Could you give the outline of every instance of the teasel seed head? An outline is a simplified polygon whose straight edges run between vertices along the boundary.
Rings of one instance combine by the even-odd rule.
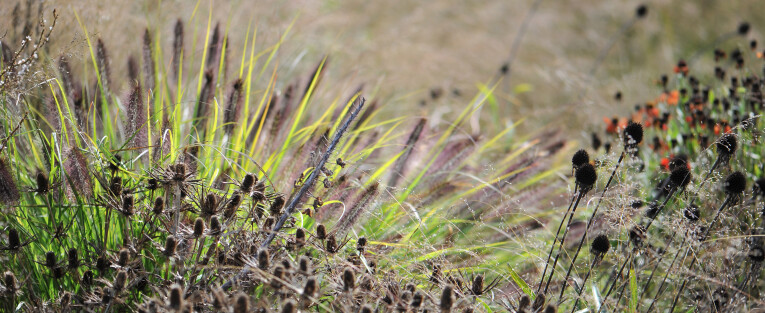
[[[326,246],[326,251],[331,254],[334,254],[338,252],[338,248],[336,238],[334,234],[333,235],[329,235],[327,238],[325,248]]]
[[[746,178],[745,174],[739,171],[735,171],[737,172],[732,173],[726,177],[724,184],[724,190],[727,195],[738,195],[744,192],[746,188]]]
[[[271,216],[279,216],[284,205],[285,204],[285,200],[283,195],[278,195],[273,201],[270,207],[270,210]]]
[[[204,234],[205,228],[205,224],[204,220],[200,217],[196,217],[193,230],[193,237],[196,238],[200,238]]]
[[[14,228],[9,228],[8,233],[8,249],[13,251],[17,250],[21,248],[21,242],[18,231]]]
[[[18,290],[18,285],[16,277],[14,273],[10,271],[6,271],[4,274],[4,283],[6,290],[7,293],[12,294],[16,293]]]
[[[629,122],[625,129],[623,133],[624,137],[624,143],[626,148],[634,148],[642,142],[643,136],[643,128],[642,124],[633,122]]]
[[[519,300],[518,305],[518,309],[521,310],[526,309],[531,303],[529,296],[525,295],[523,295]]]
[[[102,276],[109,268],[110,268],[111,264],[110,260],[104,255],[101,255],[97,258],[96,263],[96,268]]]
[[[575,178],[577,183],[583,190],[587,190],[591,189],[594,184],[596,183],[597,179],[597,173],[593,165],[589,164],[590,163],[585,163],[576,170],[575,174]]]
[[[473,280],[472,289],[473,290],[471,290],[474,295],[479,296],[483,294],[484,284],[484,279],[483,275],[478,274],[480,275],[475,276]]]
[[[317,228],[316,229],[316,235],[317,239],[322,240],[326,239],[327,237],[326,227],[322,224],[318,224]]]
[[[296,311],[296,305],[294,301],[292,300],[287,300],[282,304],[282,308],[281,313],[295,313]]]
[[[312,273],[311,262],[309,258],[305,256],[301,256],[299,259],[299,268],[300,272],[307,274],[308,274]]]
[[[366,247],[367,243],[367,239],[364,237],[359,237],[357,241],[357,244],[356,249],[361,253],[363,253]]]
[[[715,144],[719,155],[722,159],[727,160],[736,152],[737,148],[737,140],[736,135],[731,133],[727,133],[720,137],[720,138]]]
[[[242,195],[238,193],[234,193],[228,201],[224,210],[224,214],[223,214],[226,219],[228,219],[234,216],[239,206],[242,202]]]
[[[317,289],[317,283],[315,278],[313,277],[309,277],[306,281],[305,285],[303,289],[302,295],[307,298],[311,298],[315,296]]]
[[[266,249],[260,249],[257,254],[258,263],[258,267],[262,270],[267,270],[269,267],[270,258],[269,253]]]
[[[174,310],[178,311],[179,310],[183,307],[183,291],[179,284],[173,284],[171,287],[169,298],[169,307]]]
[[[589,155],[586,150],[582,149],[580,149],[573,155],[572,159],[572,163],[573,167],[576,171],[579,167],[585,164],[589,163]]]
[[[113,284],[113,288],[118,292],[122,290],[126,285],[127,281],[127,273],[123,270],[119,270],[115,278],[115,280]]]
[[[118,265],[122,267],[125,267],[127,264],[129,260],[129,251],[125,248],[123,248],[119,250],[118,257]]]
[[[631,228],[631,229],[629,233],[630,242],[631,240],[635,246],[641,246],[645,238],[646,234],[646,230],[644,226],[640,225],[636,225]]]
[[[173,179],[177,181],[184,181],[186,178],[187,167],[185,163],[178,163],[173,167],[174,171],[174,175]]]
[[[154,206],[152,208],[152,213],[156,215],[161,215],[164,209],[164,199],[161,197],[157,197],[154,202]]]
[[[443,312],[450,312],[452,307],[454,303],[454,291],[452,286],[451,285],[447,285],[442,291],[441,298],[440,297],[439,307],[442,313]]]
[[[177,246],[177,242],[174,236],[170,235],[166,238],[163,254],[168,257],[169,257],[175,254],[176,246]]]
[[[691,172],[688,168],[684,166],[680,166],[675,168],[670,175],[670,181],[674,187],[680,188],[684,188],[690,183],[692,176]]]
[[[350,268],[346,267],[343,272],[342,276],[343,280],[343,290],[346,292],[352,291],[355,287],[355,276],[353,272]]]
[[[249,312],[249,297],[245,294],[240,292],[236,295],[235,302],[233,310],[234,313],[245,313]]]
[[[554,305],[550,304],[545,308],[544,313],[555,313],[557,312],[557,308]]]
[[[210,220],[210,234],[214,236],[219,236],[222,232],[222,226],[217,216],[213,216]]]
[[[46,174],[41,171],[38,171],[36,175],[36,186],[37,184],[36,192],[44,194],[48,192],[50,187],[49,184],[49,180]]]
[[[248,193],[252,191],[254,185],[257,181],[257,177],[253,174],[249,173],[244,176],[244,177],[240,185],[240,190],[245,193]]]
[[[539,293],[541,294],[538,294],[534,301],[532,305],[532,310],[535,312],[539,311],[544,305],[546,301],[546,297],[544,293]]]
[[[126,216],[132,216],[134,213],[134,198],[132,195],[128,195],[123,198],[122,209],[122,213]]]
[[[51,268],[55,267],[57,262],[57,259],[55,253],[51,251],[47,251],[45,255],[45,266]]]
[[[306,236],[305,230],[302,228],[297,228],[295,235],[295,242],[298,246],[302,246],[305,244]]]
[[[201,208],[201,215],[207,217],[211,216],[217,213],[218,198],[214,193],[210,192],[202,199]]]
[[[596,236],[591,245],[591,251],[596,257],[601,258],[608,252],[611,246],[609,240],[606,235],[603,234]]]
[[[76,248],[72,248],[67,251],[68,264],[68,268],[72,270],[79,268],[80,264],[80,263],[78,255],[78,250]]]

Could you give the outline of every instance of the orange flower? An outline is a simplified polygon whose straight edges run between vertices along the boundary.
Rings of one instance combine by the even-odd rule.
[[[669,94],[665,92],[661,94],[657,100],[659,102],[664,102],[668,104],[669,105],[676,105],[679,101],[679,91],[677,90],[672,90]]]

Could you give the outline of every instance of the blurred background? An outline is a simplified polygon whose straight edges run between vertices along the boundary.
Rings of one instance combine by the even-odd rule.
[[[125,73],[128,54],[140,57],[140,43],[145,27],[161,33],[167,61],[175,19],[185,21],[187,35],[199,41],[205,39],[208,17],[213,26],[218,22],[228,35],[231,55],[236,59],[241,58],[245,37],[256,30],[256,51],[261,51],[277,42],[290,29],[277,56],[281,83],[310,71],[324,55],[330,55],[327,79],[332,96],[351,93],[360,84],[365,84],[365,95],[381,99],[386,113],[397,115],[424,112],[459,110],[469,103],[481,84],[492,84],[511,55],[512,46],[517,40],[517,49],[509,75],[505,75],[497,87],[497,105],[506,124],[526,116],[533,127],[555,123],[577,131],[570,139],[586,139],[589,129],[602,126],[603,117],[627,113],[636,105],[659,94],[649,83],[670,72],[679,59],[692,57],[687,51],[702,51],[708,56],[692,64],[696,73],[713,73],[711,41],[728,33],[735,32],[740,22],[747,21],[752,25],[748,38],[760,38],[763,22],[759,15],[765,8],[763,1],[553,1],[531,0],[505,1],[465,1],[449,0],[427,1],[219,1],[72,1],[4,0],[0,6],[0,21],[9,36],[15,10],[21,15],[42,10],[49,19],[51,9],[56,8],[60,15],[50,52],[52,56],[66,54],[78,64],[89,59],[87,44],[75,14],[92,35],[101,37],[110,51],[112,71],[117,75]],[[749,40],[734,36],[718,46],[728,49],[748,46]],[[613,46],[593,73],[594,63],[611,42]],[[647,14],[644,19],[636,20],[636,7],[646,5]],[[616,106],[613,97],[618,90],[623,94],[623,105]],[[201,44],[196,42],[197,52],[201,54]]]

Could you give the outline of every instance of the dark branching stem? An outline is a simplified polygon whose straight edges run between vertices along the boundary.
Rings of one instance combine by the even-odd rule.
[[[615,275],[610,287],[600,303],[598,313],[600,313],[605,306],[605,303],[612,291],[621,276],[626,265],[632,258],[637,248],[633,248],[627,256],[626,260],[622,264],[617,274],[618,275]]]
[[[568,217],[568,221],[566,227],[560,240],[560,244],[559,246],[558,253],[554,259],[547,282],[544,289],[544,293],[547,293],[550,283],[554,274],[555,269],[558,260],[564,249],[564,242],[571,225],[572,220],[577,208],[580,201],[588,191],[587,187],[579,186],[580,191]]]
[[[701,242],[705,241],[718,219],[722,211],[732,202],[737,195],[728,195],[723,203],[719,208],[715,216],[706,229],[703,236],[700,238]],[[685,278],[682,283],[675,296],[670,312],[673,312],[681,295],[689,279]],[[690,270],[692,270],[695,264],[698,259],[694,255],[688,268]],[[687,249],[690,250],[690,248]]]
[[[572,307],[571,313],[574,313],[577,307],[582,293],[586,285],[586,283],[591,273],[593,268],[598,262],[598,258],[594,258],[590,266],[588,271],[583,280],[580,288],[577,293],[576,299],[574,304]],[[559,306],[562,302],[562,292],[560,298],[559,296],[558,304]]]
[[[559,225],[559,228],[557,229],[555,238],[550,248],[543,272],[537,289],[537,293],[539,293],[544,282],[547,272],[548,267],[550,263],[551,258],[556,246],[555,243],[557,243],[559,234],[562,227],[565,222],[566,218],[569,214],[572,207],[575,199],[575,198],[579,196],[575,194],[570,202],[570,204],[564,215],[564,218]]]
[[[568,269],[562,285],[559,297],[559,301],[561,300],[564,292],[567,286],[567,282],[576,261],[579,253],[586,239],[587,234],[598,211],[600,205],[609,187],[612,182],[621,163],[627,151],[623,151],[620,156],[615,167],[612,172],[609,179],[606,184],[596,205],[589,219],[586,227],[585,232],[581,239],[576,251],[573,256],[571,263]]]
[[[300,200],[314,185],[318,177],[323,172],[321,170],[329,159],[340,140],[342,136],[355,118],[357,117],[364,105],[365,101],[364,97],[359,97],[357,103],[356,107],[334,135],[327,149],[299,191],[291,198],[282,215],[274,226],[270,234],[263,242],[261,246],[263,248],[268,247],[284,224],[289,217],[293,214],[295,209],[300,202]],[[246,266],[241,272],[237,274],[235,278],[226,282],[222,287],[225,291],[230,288],[235,280],[248,274],[250,269]]]
[[[670,271],[666,271],[666,272],[662,281],[662,282],[657,290],[655,295],[647,311],[645,312],[652,312],[652,309],[656,301],[659,297],[664,286],[667,280]],[[680,254],[680,251],[682,251],[682,247],[681,249],[678,249],[678,251],[675,255],[669,267],[670,269],[675,266],[674,265],[677,259]],[[680,246],[683,247],[687,238],[687,232],[686,235],[683,241]],[[650,279],[645,286],[646,290],[648,286],[648,283],[650,283]],[[658,268],[658,264],[657,262],[657,266]]]

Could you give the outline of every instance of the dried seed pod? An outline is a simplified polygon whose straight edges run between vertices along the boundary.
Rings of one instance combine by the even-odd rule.
[[[264,249],[260,249],[257,254],[258,266],[261,270],[267,270],[269,267],[270,256],[268,251]]]
[[[550,304],[545,309],[544,313],[555,313],[557,312],[557,308],[554,305]]]
[[[279,216],[283,207],[285,203],[285,201],[284,196],[280,195],[279,194],[273,201],[269,209],[271,216]]]
[[[539,293],[541,294],[538,294],[534,301],[532,305],[532,310],[535,312],[539,311],[544,305],[546,301],[546,297],[543,293]]]
[[[105,255],[101,255],[97,258],[96,263],[96,267],[100,274],[102,275],[110,268],[111,264],[110,260]]]
[[[213,216],[210,220],[210,234],[213,236],[219,236],[222,232],[222,226],[217,216]]]
[[[317,283],[315,278],[313,277],[309,277],[306,281],[305,285],[303,289],[302,295],[307,298],[313,298],[315,295],[317,291]]]
[[[282,282],[280,281],[284,280],[285,270],[284,266],[280,264],[274,267],[273,274],[274,278],[272,278],[270,284],[273,288],[278,289],[282,287]]]
[[[122,213],[126,216],[132,216],[134,213],[134,198],[132,195],[128,195],[123,198],[122,209]]]
[[[295,313],[296,311],[296,306],[295,302],[291,300],[288,300],[283,303],[281,313]]]
[[[738,195],[743,193],[746,188],[746,178],[745,174],[739,171],[736,171],[726,177],[724,184],[724,189],[727,195]]]
[[[197,217],[195,220],[192,237],[196,238],[200,238],[204,234],[205,228],[205,224],[204,220],[200,217]]]
[[[312,272],[311,263],[310,259],[309,258],[305,256],[301,256],[299,259],[299,271],[305,274],[309,274]]]
[[[115,280],[113,284],[113,288],[118,292],[122,290],[126,285],[127,281],[127,274],[124,270],[120,270],[117,274],[115,278]]]
[[[364,237],[359,237],[357,241],[357,245],[356,249],[360,252],[363,253],[367,244],[367,239]]]
[[[242,196],[238,193],[234,193],[226,204],[226,206],[224,209],[224,216],[227,220],[228,219],[234,216],[238,208],[242,201]]]
[[[603,234],[596,236],[591,245],[591,251],[596,257],[601,258],[607,253],[610,248],[610,242],[606,235]]]
[[[583,165],[587,163],[589,163],[589,155],[586,150],[582,149],[580,149],[573,155],[572,160],[572,165],[574,169],[576,169]]]
[[[454,303],[454,291],[452,285],[448,285],[443,289],[439,304],[439,307],[442,313],[449,312],[450,312]]]
[[[157,197],[154,202],[154,205],[152,209],[152,213],[156,215],[161,215],[164,209],[164,201],[162,197]]]
[[[687,167],[683,166],[679,166],[672,171],[670,175],[670,181],[674,187],[680,188],[684,188],[690,183],[692,176],[691,172],[689,171]]]
[[[93,282],[94,275],[92,271],[90,270],[88,270],[84,272],[80,281],[81,281],[82,285],[86,287],[87,288],[91,286],[92,286]]]
[[[44,194],[48,192],[50,187],[49,179],[48,178],[46,174],[41,171],[38,171],[36,175],[36,192]]]
[[[235,313],[245,313],[249,312],[249,298],[246,294],[242,293],[240,293],[236,295],[233,311]]]
[[[168,257],[169,257],[175,254],[176,246],[177,246],[177,242],[174,236],[171,235],[166,238],[163,254]]]
[[[8,249],[13,251],[17,250],[21,248],[21,242],[18,231],[14,228],[9,228],[8,233]]]
[[[67,254],[68,260],[68,268],[72,270],[79,268],[80,264],[80,262],[78,256],[78,251],[76,248],[73,248],[69,249]]]
[[[423,299],[423,295],[420,291],[416,291],[413,296],[410,304],[414,309],[418,308],[422,305]]]
[[[123,248],[119,251],[118,256],[118,264],[120,267],[124,267],[127,265],[129,258],[129,252],[127,249]]]
[[[317,239],[322,240],[326,239],[327,238],[327,234],[325,226],[322,224],[318,224],[316,230],[316,235]]]
[[[248,193],[252,191],[253,187],[258,180],[256,176],[253,174],[249,173],[244,176],[244,177],[240,185],[240,190],[245,193]]]
[[[590,163],[585,163],[576,170],[575,175],[576,181],[579,186],[584,190],[588,190],[592,188],[592,186],[596,183],[597,179],[597,173],[593,165],[589,164]]]
[[[624,137],[624,141],[625,147],[631,149],[635,147],[642,142],[643,136],[643,128],[642,124],[633,122],[629,122],[625,128],[623,133]]]
[[[169,298],[169,307],[174,310],[179,311],[183,306],[184,299],[183,298],[183,292],[179,284],[173,284],[171,287]]]
[[[723,162],[727,162],[733,155],[737,149],[737,136],[731,133],[726,133],[718,139],[719,140],[715,143],[717,150],[719,156]]]
[[[474,277],[472,286],[471,290],[474,295],[479,296],[483,294],[484,288],[484,279],[483,275],[478,274],[480,275],[478,275]]]
[[[327,237],[326,244],[326,251],[331,254],[334,254],[338,252],[338,248],[336,238],[334,235],[330,235]]]
[[[683,210],[683,214],[686,219],[691,222],[697,222],[700,218],[700,212],[699,207],[695,204],[690,205],[692,206],[687,207]]]
[[[55,253],[51,251],[47,251],[45,255],[45,266],[49,268],[52,268],[56,266],[57,260]]]
[[[350,268],[346,267],[343,272],[343,287],[345,292],[352,291],[355,287],[355,276],[353,272]]]
[[[297,246],[301,247],[305,244],[306,236],[305,230],[302,228],[297,228],[295,235],[295,242]]]
[[[6,290],[7,293],[11,294],[15,294],[18,290],[18,285],[16,277],[14,273],[10,271],[6,271],[4,274],[4,283]]]

